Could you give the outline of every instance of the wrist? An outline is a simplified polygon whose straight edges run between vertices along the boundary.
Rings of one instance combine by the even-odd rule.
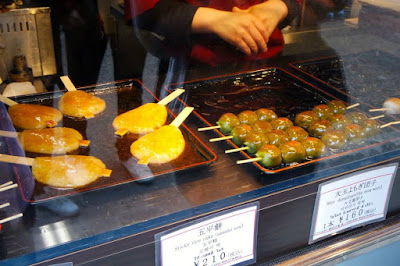
[[[199,8],[198,8],[193,18],[192,25],[192,32],[195,33],[215,33],[215,29],[214,29],[216,24],[226,12],[210,8],[205,7],[201,7]]]
[[[269,0],[265,2],[269,10],[273,11],[274,14],[276,14],[280,22],[284,20],[288,14],[288,10],[289,12],[287,5],[281,0]]]

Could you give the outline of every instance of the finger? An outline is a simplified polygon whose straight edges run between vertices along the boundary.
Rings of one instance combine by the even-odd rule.
[[[257,44],[258,50],[258,51],[263,52],[265,52],[267,49],[267,45],[265,40],[264,39],[264,38],[260,32],[257,28],[257,27],[250,29],[250,34],[252,38],[255,42]]]
[[[250,33],[246,33],[242,35],[243,42],[244,41],[250,49],[252,54],[253,52],[254,54],[258,53],[258,46],[256,42],[253,38]]]
[[[271,27],[266,27],[262,22],[257,20],[257,21],[254,22],[254,24],[256,28],[261,35],[266,45],[266,43],[268,43],[270,35],[272,34],[272,32],[269,28]]]
[[[242,40],[238,41],[238,42],[234,44],[238,49],[247,55],[251,55],[252,52],[250,48],[244,40]]]

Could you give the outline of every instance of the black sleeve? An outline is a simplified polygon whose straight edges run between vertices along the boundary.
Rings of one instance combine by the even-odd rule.
[[[285,19],[280,23],[279,23],[278,27],[281,29],[285,27],[291,23],[296,17],[300,16],[300,5],[297,0],[282,0],[286,5],[288,9],[288,13]]]
[[[169,42],[182,44],[183,43],[188,45],[190,44],[191,26],[194,15],[198,8],[198,7],[187,3],[181,0],[160,0],[152,9],[147,11],[136,17],[133,22],[136,27],[153,32],[166,38]]]

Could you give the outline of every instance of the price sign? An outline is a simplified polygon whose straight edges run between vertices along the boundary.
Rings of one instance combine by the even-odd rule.
[[[350,174],[337,179],[320,184],[314,208],[312,228],[310,234],[309,243],[312,243],[344,231],[363,225],[385,219],[392,186],[398,164],[396,163],[370,169],[363,171]]]
[[[169,266],[190,265],[194,266],[235,265],[239,263],[246,265],[256,262],[256,234],[258,226],[258,203],[252,203],[213,215],[167,231],[156,235],[156,265]]]

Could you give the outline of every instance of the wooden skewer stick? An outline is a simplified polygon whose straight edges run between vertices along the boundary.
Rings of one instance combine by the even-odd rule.
[[[356,103],[352,105],[346,107],[346,109],[350,109],[356,107],[360,105],[359,103]]]
[[[252,158],[243,160],[239,160],[238,159],[237,164],[241,164],[260,161],[262,160],[262,157],[255,157],[257,158]]]
[[[68,76],[61,76],[60,78],[63,83],[65,87],[68,91],[74,91],[78,90],[76,88]]]
[[[225,153],[232,153],[240,151],[247,150],[250,148],[246,146],[246,147],[237,148],[233,149],[225,150]]]
[[[8,186],[2,187],[0,188],[0,192],[1,192],[14,188],[18,187],[18,185],[17,184],[13,184]]]
[[[232,136],[224,136],[226,137],[213,138],[208,141],[213,142],[217,142],[218,141],[231,139],[234,137]]]
[[[8,202],[0,205],[0,209],[10,206],[10,202],[9,204]]]
[[[18,214],[8,217],[4,219],[0,220],[0,224],[16,219],[22,217],[23,215],[22,213],[18,213]]]
[[[190,114],[194,109],[193,107],[185,107],[181,113],[172,121],[170,125],[172,125],[178,128],[183,122]]]
[[[5,187],[9,185],[13,184],[13,181],[9,181],[0,185],[0,188]]]
[[[0,136],[12,138],[16,138],[18,137],[18,133],[16,132],[10,131],[6,131],[0,130]]]
[[[375,109],[370,109],[369,112],[374,112],[383,111],[387,111],[387,108],[377,108]]]
[[[393,121],[395,122],[391,122],[391,126],[392,125],[400,124],[400,121]]]
[[[368,118],[372,120],[373,120],[385,117],[385,115],[381,114],[383,115],[379,115],[374,117]]]
[[[18,103],[2,95],[0,95],[0,101],[9,106],[12,106],[18,104]]]
[[[33,165],[35,160],[34,158],[30,158],[17,156],[2,154],[0,154],[0,161],[3,162],[19,164],[31,166]]]
[[[208,127],[198,128],[198,131],[205,131],[214,129],[218,129],[222,127],[218,125],[215,126],[212,126]]]
[[[381,127],[381,129],[386,127],[392,125],[393,122],[389,122],[389,123],[379,126],[380,129]]]
[[[166,105],[173,100],[182,94],[185,90],[183,89],[178,89],[176,90],[169,95],[158,102],[159,105]]]

